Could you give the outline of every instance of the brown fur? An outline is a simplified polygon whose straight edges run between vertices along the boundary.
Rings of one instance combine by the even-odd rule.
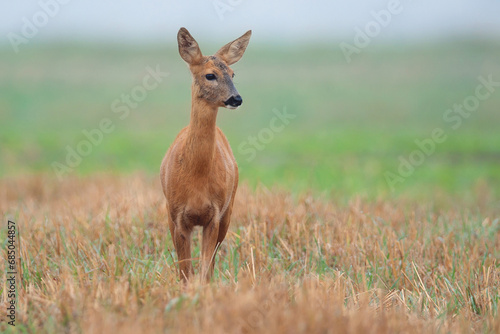
[[[193,273],[191,258],[191,234],[195,226],[203,226],[203,235],[201,256],[202,276],[209,280],[213,274],[215,253],[219,244],[224,240],[230,223],[231,214],[238,183],[238,168],[230,146],[224,134],[216,125],[217,109],[225,106],[224,102],[237,93],[232,81],[233,71],[228,66],[239,60],[244,53],[250,37],[250,31],[238,39],[227,44],[213,56],[203,56],[196,42],[185,28],[181,28],[178,33],[179,53],[188,64],[193,77],[191,118],[189,125],[180,132],[167,152],[162,162],[160,174],[163,190],[167,201],[168,223],[179,261],[180,279],[187,280]],[[218,80],[207,80],[206,74],[215,74]]]

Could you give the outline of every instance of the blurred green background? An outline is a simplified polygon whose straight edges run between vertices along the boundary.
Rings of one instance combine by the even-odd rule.
[[[360,194],[370,197],[407,195],[413,197],[430,196],[440,191],[462,194],[475,193],[485,185],[498,196],[500,184],[500,87],[486,100],[456,129],[442,119],[446,111],[475,93],[479,75],[500,81],[500,44],[487,39],[458,39],[440,43],[382,44],[364,49],[348,64],[338,47],[338,43],[278,46],[251,43],[241,61],[233,66],[236,73],[235,84],[245,102],[239,110],[219,109],[218,124],[229,139],[240,168],[241,180],[252,184],[277,185],[296,191],[311,189],[344,196]],[[96,172],[128,173],[142,169],[149,174],[157,174],[164,154],[180,129],[188,124],[191,100],[189,71],[174,47],[164,48],[151,45],[129,45],[80,43],[29,44],[19,55],[8,48],[0,49],[0,177],[41,172],[55,175],[52,162],[65,163],[68,145],[74,149],[85,137],[81,131],[97,128],[102,118],[110,118],[115,126],[71,173],[83,175]],[[397,173],[401,157],[407,158],[418,147],[414,141],[429,138],[434,128],[442,128],[447,136],[413,173],[391,189],[386,180],[385,172]],[[124,120],[112,111],[111,103],[141,84],[149,66],[170,73]],[[269,140],[261,141],[253,159],[242,147],[253,147],[247,137],[263,135],[275,116],[274,110],[285,111],[296,116]],[[214,53],[220,46],[199,41],[204,54]]]

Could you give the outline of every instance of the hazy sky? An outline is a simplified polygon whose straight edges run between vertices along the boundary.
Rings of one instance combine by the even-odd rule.
[[[185,26],[196,36],[223,42],[229,37],[238,36],[248,29],[254,29],[253,41],[280,42],[335,40],[352,41],[355,27],[363,28],[373,19],[372,12],[387,9],[391,1],[368,0],[364,1],[330,0],[305,1],[263,0],[204,0],[200,1],[134,0],[47,0],[33,1],[21,0],[11,1],[3,0],[0,9],[0,33],[3,43],[9,43],[9,33],[21,34],[26,21],[33,22],[38,19],[39,30],[30,40],[43,41],[63,38],[70,40],[93,40],[127,42],[150,42],[169,43],[175,40],[175,35],[179,27]],[[455,35],[491,35],[500,38],[500,0],[400,0],[401,12],[391,18],[387,26],[381,28],[377,40],[418,38],[422,39]],[[42,7],[51,8],[53,17],[41,13]],[[52,3],[67,2],[54,9]]]

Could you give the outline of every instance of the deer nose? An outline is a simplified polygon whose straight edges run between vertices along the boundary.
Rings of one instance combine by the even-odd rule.
[[[241,105],[243,100],[242,101],[242,97],[239,95],[235,95],[237,96],[232,96],[226,101],[225,102],[226,107],[228,105],[232,107],[237,107]]]

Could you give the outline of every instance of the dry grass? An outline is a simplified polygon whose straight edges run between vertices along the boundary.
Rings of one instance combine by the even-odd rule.
[[[19,302],[17,331],[24,328],[24,332],[113,333],[203,332],[212,333],[236,332],[249,333],[365,333],[500,332],[498,309],[500,280],[500,209],[484,191],[476,203],[454,202],[452,198],[440,204],[405,201],[368,201],[356,198],[345,204],[308,195],[293,196],[287,192],[262,188],[254,192],[243,186],[239,190],[231,228],[217,259],[215,280],[209,286],[194,282],[184,286],[178,282],[174,263],[175,255],[165,221],[164,202],[158,180],[140,175],[123,177],[101,176],[68,179],[60,183],[44,176],[0,180],[0,211],[3,218],[0,232],[4,241],[7,217],[19,223],[22,282],[18,288]],[[5,312],[6,295],[2,292],[0,312]],[[2,321],[0,331],[14,331]],[[198,234],[195,241],[195,256],[199,255]],[[2,247],[2,260],[7,254]]]

